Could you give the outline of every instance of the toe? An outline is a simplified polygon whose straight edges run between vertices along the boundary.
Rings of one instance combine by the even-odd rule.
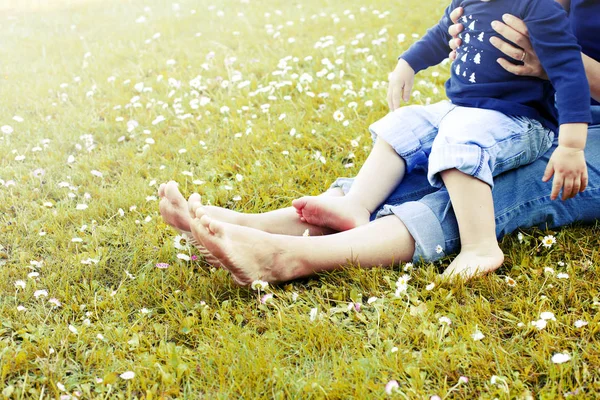
[[[158,191],[159,197],[161,198],[165,197],[165,193],[166,183],[165,185],[164,183],[159,186]]]
[[[178,184],[174,181],[169,181],[166,185],[165,190],[165,194],[168,199],[173,203],[179,203],[185,200],[179,191],[178,186]]]
[[[293,199],[292,206],[294,207],[299,211],[303,209],[306,205],[308,200],[308,197],[302,197],[302,198],[294,200]]]
[[[189,197],[188,202],[188,206],[189,212],[192,217],[194,217],[196,213],[196,209],[202,206],[201,200],[201,196],[197,193],[194,193]]]

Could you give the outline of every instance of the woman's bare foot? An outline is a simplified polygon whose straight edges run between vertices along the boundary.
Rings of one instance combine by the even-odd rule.
[[[199,194],[195,193],[191,195],[187,202],[178,189],[177,183],[171,180],[166,184],[161,184],[159,188],[159,195],[161,199],[159,205],[160,212],[165,222],[170,225],[183,235],[190,244],[194,245],[203,256],[206,262],[212,265],[221,266],[220,262],[199,242],[192,236],[190,223],[192,219],[191,212],[192,205],[201,204],[201,198]]]
[[[338,231],[346,231],[368,223],[370,219],[370,212],[358,203],[353,201],[347,197],[311,196],[305,196],[292,202],[303,222],[318,226],[329,228]]]
[[[188,207],[188,203],[178,189],[178,184],[174,181],[169,181],[168,183],[159,185],[158,193],[160,198],[159,209],[164,221],[180,232],[190,232],[190,223],[191,219]]]
[[[467,246],[463,246],[459,254],[441,275],[452,279],[457,278],[468,280],[476,276],[486,274],[494,271],[500,267],[505,259],[502,251],[496,243]]]
[[[198,242],[202,243],[232,275],[235,282],[240,285],[246,286],[258,279],[273,283],[294,279],[293,272],[299,264],[298,260],[293,260],[283,248],[279,235],[274,235],[255,229],[219,221],[199,211],[196,218],[191,223],[192,233]]]

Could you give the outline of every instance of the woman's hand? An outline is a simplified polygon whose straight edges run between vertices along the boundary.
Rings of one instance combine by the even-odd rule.
[[[500,50],[501,52],[514,59],[522,61],[525,65],[516,65],[503,58],[499,58],[497,61],[504,69],[516,75],[537,77],[543,79],[548,79],[546,72],[543,68],[537,55],[532,46],[525,23],[520,19],[509,14],[504,14],[502,18],[504,22],[496,21],[492,21],[492,27],[499,35],[521,47],[521,49],[512,45],[497,37],[490,38],[490,43]]]
[[[410,98],[411,92],[414,82],[415,73],[412,67],[404,60],[400,59],[394,71],[389,76],[388,96],[387,97],[389,107],[391,111],[393,111],[400,107],[401,101],[408,102]]]
[[[465,28],[462,24],[458,22],[459,18],[463,15],[464,11],[463,7],[458,7],[451,12],[450,17],[453,23],[454,24],[449,27],[448,31],[452,38],[449,43],[449,46],[452,50],[449,55],[450,60],[454,61],[457,55],[456,50],[462,43],[462,40],[458,37],[459,33]]]
[[[490,42],[503,53],[515,60],[520,60],[525,64],[521,65],[517,65],[503,58],[499,58],[497,61],[504,69],[516,75],[537,77],[543,79],[549,79],[539,60],[532,46],[525,23],[518,18],[508,14],[503,15],[503,22],[497,21],[492,21],[492,27],[499,35],[523,48],[516,47],[497,37],[491,37]],[[452,50],[448,57],[453,61],[456,57],[456,50],[463,42],[457,35],[465,28],[458,20],[463,14],[464,10],[460,7],[452,11],[450,18],[454,24],[450,26],[448,31],[452,38],[448,44]]]

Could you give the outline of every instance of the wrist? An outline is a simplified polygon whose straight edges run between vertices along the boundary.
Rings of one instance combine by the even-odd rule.
[[[559,146],[567,147],[571,148],[584,149],[586,145],[587,137],[588,124],[584,123],[571,123],[569,124],[561,124],[559,131],[559,138],[558,142]]]
[[[415,72],[411,65],[404,59],[403,58],[399,58],[398,61],[396,68],[408,68],[412,71],[413,75]]]

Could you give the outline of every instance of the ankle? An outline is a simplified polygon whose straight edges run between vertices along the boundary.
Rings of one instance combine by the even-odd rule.
[[[356,195],[351,192],[344,196],[343,201],[348,205],[353,208],[358,208],[366,210],[370,214],[372,214],[378,204],[374,205],[362,196],[360,195]]]

